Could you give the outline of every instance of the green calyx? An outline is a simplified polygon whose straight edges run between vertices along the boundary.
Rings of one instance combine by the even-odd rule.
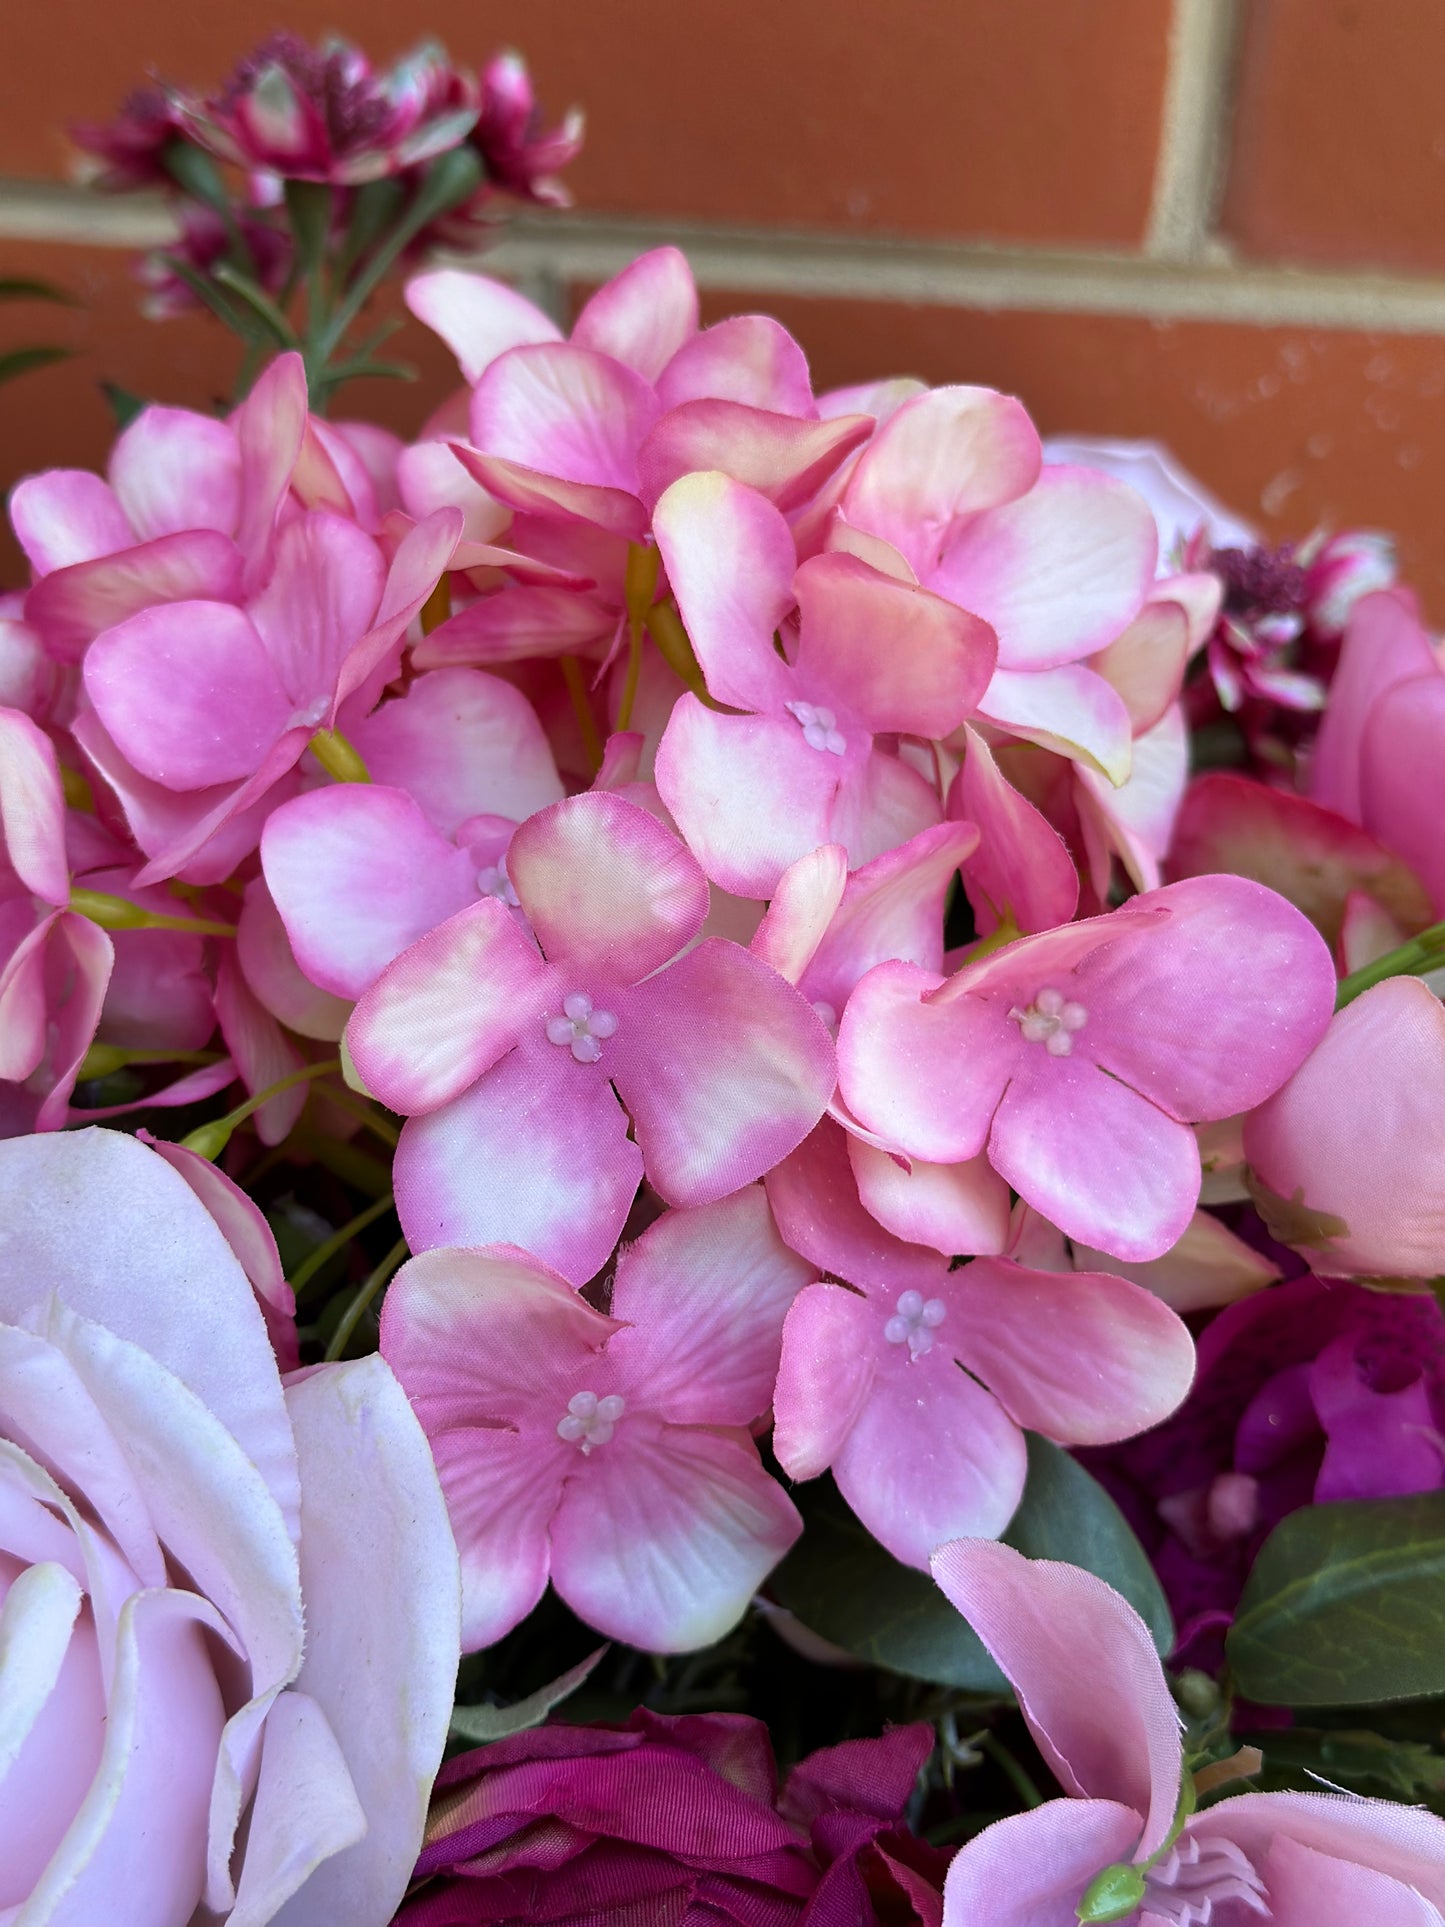
[[[1126,1920],[1137,1911],[1145,1895],[1145,1873],[1139,1866],[1120,1863],[1106,1868],[1093,1879],[1086,1888],[1076,1908],[1077,1917],[1081,1923],[1106,1923]]]

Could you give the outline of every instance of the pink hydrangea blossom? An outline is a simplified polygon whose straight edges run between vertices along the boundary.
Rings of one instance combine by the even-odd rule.
[[[959,1540],[934,1554],[933,1575],[1010,1679],[1035,1742],[1068,1795],[995,1823],[961,1848],[945,1883],[945,1927],[1075,1927],[1078,1921],[1138,1922],[1139,1927],[1202,1927],[1211,1920],[1274,1923],[1274,1927],[1353,1927],[1363,1921],[1433,1927],[1445,1906],[1445,1822],[1422,1809],[1328,1793],[1242,1793],[1190,1814],[1180,1803],[1185,1769],[1178,1716],[1147,1627],[1130,1606],[1100,1579],[1071,1566],[1025,1559],[1006,1545]]]
[[[765,1413],[772,1395],[784,1312],[812,1270],[779,1240],[761,1189],[753,1187],[700,1209],[668,1212],[619,1256],[606,1316],[530,1255],[511,1246],[436,1250],[411,1259],[392,1284],[383,1310],[381,1343],[432,1443],[463,1561],[463,1646],[469,1650],[493,1643],[530,1611],[548,1582],[597,1630],[655,1651],[687,1650],[719,1638],[740,1617],[752,1592],[801,1531],[801,1521],[780,1487],[764,1473],[746,1427]]]

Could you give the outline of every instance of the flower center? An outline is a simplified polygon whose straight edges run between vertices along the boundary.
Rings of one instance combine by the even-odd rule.
[[[801,727],[805,741],[811,748],[842,757],[846,750],[846,740],[836,726],[836,715],[830,709],[801,701],[790,701],[785,706]]]
[[[1202,1841],[1186,1833],[1147,1872],[1142,1910],[1172,1927],[1208,1927],[1218,1909],[1233,1901],[1257,1917],[1271,1918],[1265,1886],[1251,1861],[1236,1843],[1221,1838]]]
[[[1073,1035],[1086,1025],[1088,1017],[1086,1007],[1068,999],[1055,987],[1045,987],[1038,992],[1033,1002],[1026,1008],[1012,1006],[1008,1016],[1018,1023],[1024,1039],[1032,1043],[1042,1043],[1050,1055],[1061,1057],[1071,1055],[1073,1048]]]
[[[556,1429],[559,1438],[577,1445],[584,1456],[589,1455],[593,1448],[605,1444],[612,1438],[615,1426],[626,1411],[625,1399],[613,1393],[599,1398],[595,1392],[584,1390],[573,1395],[568,1404],[567,1412],[558,1423]]]
[[[935,1333],[946,1317],[946,1305],[937,1298],[925,1300],[919,1291],[909,1288],[898,1297],[895,1314],[888,1318],[883,1333],[889,1345],[907,1346],[911,1361],[927,1354],[933,1347]]]
[[[475,882],[479,895],[496,898],[511,907],[519,907],[519,899],[507,873],[505,857],[496,864],[484,867],[477,874]]]
[[[602,1054],[602,1041],[613,1036],[619,1025],[614,1012],[596,1008],[586,993],[574,992],[564,997],[561,1013],[549,1016],[546,1021],[546,1035],[553,1045],[569,1047],[575,1062],[589,1064],[597,1062]]]

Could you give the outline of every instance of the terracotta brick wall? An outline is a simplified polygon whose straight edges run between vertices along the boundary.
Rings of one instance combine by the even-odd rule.
[[[206,84],[270,27],[340,28],[382,55],[431,30],[466,60],[511,37],[523,45],[550,107],[587,106],[590,145],[572,175],[577,213],[520,222],[490,263],[563,311],[579,292],[660,238],[688,246],[713,312],[767,306],[801,336],[821,385],[892,372],[994,384],[1021,394],[1045,430],[1158,435],[1226,499],[1283,537],[1324,522],[1385,526],[1400,534],[1406,564],[1442,619],[1445,612],[1445,0],[541,0],[484,11],[458,0],[405,9],[383,0],[220,0],[182,11],[155,0],[47,0],[7,19],[0,75],[0,273],[38,273],[68,284],[86,304],[72,314],[6,311],[0,341],[65,336],[81,356],[0,391],[0,485],[46,462],[98,462],[110,432],[99,377],[149,396],[202,404],[226,392],[233,351],[204,321],[145,324],[135,315],[126,250],[163,232],[161,215],[46,186],[66,173],[65,119],[106,115],[146,68]],[[408,339],[421,384],[353,391],[349,409],[412,427],[450,385],[448,361],[416,330]]]

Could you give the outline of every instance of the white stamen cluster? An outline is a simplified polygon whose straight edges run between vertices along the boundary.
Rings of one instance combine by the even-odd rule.
[[[600,1397],[594,1392],[585,1390],[572,1395],[566,1412],[556,1427],[558,1438],[577,1445],[584,1456],[589,1455],[594,1448],[605,1444],[612,1438],[616,1424],[625,1413],[626,1405],[623,1396],[611,1394]]]
[[[602,1042],[614,1035],[618,1027],[618,1019],[613,1012],[595,1007],[590,997],[581,992],[573,992],[564,997],[561,1013],[549,1016],[546,1021],[546,1034],[551,1044],[568,1047],[577,1063],[590,1064],[597,1062],[602,1054]]]
[[[885,1322],[884,1335],[889,1344],[908,1347],[911,1361],[925,1355],[933,1348],[935,1333],[946,1317],[946,1305],[937,1298],[925,1300],[919,1291],[909,1288],[898,1297],[895,1313]]]
[[[476,875],[476,888],[481,896],[494,897],[511,907],[518,907],[519,899],[507,873],[505,859],[495,865],[485,866]]]
[[[1033,1002],[1026,1009],[1014,1005],[1007,1014],[1018,1023],[1024,1040],[1034,1043],[1042,1043],[1049,1054],[1058,1057],[1071,1055],[1073,1048],[1073,1035],[1083,1029],[1088,1019],[1088,1012],[1083,1005],[1067,999],[1056,987],[1045,987],[1038,992]]]
[[[846,740],[836,726],[836,715],[832,710],[803,701],[792,701],[784,705],[802,727],[805,742],[813,749],[841,756],[846,752]]]

